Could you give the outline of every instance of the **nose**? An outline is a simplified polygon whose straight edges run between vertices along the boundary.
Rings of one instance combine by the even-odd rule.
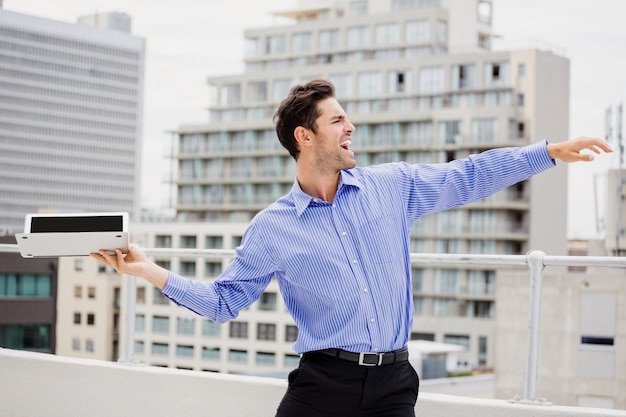
[[[347,119],[346,118],[346,122],[345,131],[349,134],[350,134],[354,133],[355,129],[356,129],[354,125]]]

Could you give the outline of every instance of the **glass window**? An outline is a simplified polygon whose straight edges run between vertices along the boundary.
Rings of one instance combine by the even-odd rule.
[[[248,101],[258,102],[262,102],[267,101],[267,81],[252,81],[254,82],[249,82],[248,87],[248,93],[247,95]]]
[[[470,340],[469,336],[465,335],[444,335],[444,343],[446,343],[458,345],[463,347],[467,350],[469,350],[470,346]]]
[[[405,41],[408,43],[428,43],[430,40],[430,22],[427,20],[418,20],[416,21],[409,21],[405,23]]]
[[[258,306],[259,310],[266,311],[276,311],[277,307],[277,294],[274,292],[264,292],[261,296],[258,302]]]
[[[369,44],[369,28],[366,26],[359,26],[357,27],[352,27],[347,29],[346,34],[347,48],[364,47]]]
[[[183,248],[194,248],[194,250],[197,246],[197,238],[198,237],[189,235],[190,236],[181,236],[180,239],[180,247]]]
[[[448,269],[435,269],[435,294],[458,294],[458,270]]]
[[[298,330],[296,326],[294,325],[286,325],[285,328],[285,341],[288,342],[295,342],[297,339],[298,334]]]
[[[191,345],[177,345],[176,348],[176,355],[177,357],[188,358],[193,358],[194,354],[194,347]]]
[[[145,315],[143,314],[137,314],[135,317],[135,331],[140,332],[146,331],[145,330]]]
[[[221,236],[206,236],[205,239],[205,248],[210,249],[222,249],[223,247],[223,237]]]
[[[276,325],[269,323],[257,323],[257,340],[269,340],[273,341],[276,340]]]
[[[359,96],[377,96],[381,95],[382,91],[382,76],[381,72],[377,71],[370,71],[368,72],[363,72],[358,74],[357,82],[358,86],[357,90]]]
[[[410,70],[393,70],[389,72],[389,93],[402,93],[411,91],[411,74],[412,74]]]
[[[321,51],[337,49],[339,45],[339,29],[330,29],[328,30],[320,30],[318,37],[318,49]]]
[[[219,276],[222,272],[222,263],[218,261],[218,262],[205,261],[205,277],[215,277]]]
[[[202,359],[204,360],[215,361],[219,361],[220,359],[220,348],[206,347],[202,346]]]
[[[247,364],[247,351],[243,350],[234,350],[232,349],[228,351],[228,361],[234,363],[238,363]]]
[[[440,20],[437,22],[436,33],[436,38],[437,42],[443,44],[447,43],[448,39],[448,23],[445,21]]]
[[[489,270],[472,270],[468,272],[468,293],[473,294],[494,294],[495,278],[495,271]]]
[[[46,351],[50,349],[50,325],[44,324],[29,324],[27,325],[0,325],[0,346],[11,349],[30,350]]]
[[[259,56],[260,49],[259,44],[260,43],[259,39],[255,38],[246,38],[245,41],[245,56],[248,57],[255,57]]]
[[[273,92],[273,101],[279,102],[283,100],[287,95],[293,85],[293,80],[290,78],[286,79],[279,79],[274,81]]]
[[[151,352],[154,355],[158,355],[165,356],[169,355],[169,345],[165,343],[152,343]]]
[[[91,313],[87,314],[87,325],[95,325],[95,314]]]
[[[220,337],[221,333],[221,325],[218,323],[213,322],[207,319],[203,319],[202,324],[202,334],[203,336],[212,337]]]
[[[152,332],[157,333],[169,333],[169,317],[165,316],[154,316],[152,322]]]
[[[232,338],[248,338],[248,322],[236,321],[231,321],[229,324],[229,336]]]
[[[450,120],[448,121],[443,121],[439,122],[439,141],[441,145],[462,144],[461,125],[461,120]]]
[[[336,96],[338,99],[347,98],[352,96],[352,79],[350,74],[331,74],[329,78],[333,85],[334,83]]]
[[[399,24],[395,23],[378,24],[375,29],[375,39],[377,45],[383,45],[397,43],[399,42]]]
[[[299,53],[307,52],[312,50],[312,32],[303,32],[301,33],[294,33],[292,36],[292,41],[291,48],[292,52]]]
[[[274,35],[272,36],[268,36],[266,40],[266,52],[268,55],[281,54],[286,53],[286,42],[285,35]]]
[[[440,92],[444,90],[445,86],[444,71],[444,67],[424,67],[419,70],[419,91],[422,93],[429,93]]]
[[[451,69],[451,86],[452,90],[456,90],[471,89],[475,87],[475,65],[454,65]]]
[[[276,356],[274,353],[266,352],[257,352],[256,355],[256,364],[262,366],[275,366],[276,364]]]
[[[178,317],[177,320],[177,334],[182,335],[193,335],[195,332],[195,318],[188,318]]]
[[[284,358],[284,366],[287,368],[294,368],[298,367],[300,360],[300,356],[296,355],[286,354]]]
[[[221,87],[221,100],[220,104],[223,106],[230,106],[240,104],[241,100],[241,85],[238,83],[234,84],[228,84]]]

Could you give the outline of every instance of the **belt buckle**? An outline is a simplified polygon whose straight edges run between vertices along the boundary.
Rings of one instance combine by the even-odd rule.
[[[382,363],[383,358],[383,354],[374,353],[366,352],[360,352],[359,355],[358,365],[365,366],[380,366]],[[364,361],[365,355],[375,355],[379,358],[377,363],[365,363]]]

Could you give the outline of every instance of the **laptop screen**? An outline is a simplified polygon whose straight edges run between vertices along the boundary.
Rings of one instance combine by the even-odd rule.
[[[124,220],[122,215],[86,215],[82,216],[41,216],[43,217],[32,216],[30,224],[30,233],[61,233],[84,232],[118,232],[123,231]]]

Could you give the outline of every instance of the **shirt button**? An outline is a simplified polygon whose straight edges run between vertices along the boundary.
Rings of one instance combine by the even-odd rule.
[[[375,347],[373,350],[374,352],[378,352],[379,348]]]
[[[313,202],[318,203],[318,201],[315,197],[313,200]]]
[[[369,320],[373,323],[375,320],[376,319],[372,318]]]
[[[369,289],[365,288],[362,290],[366,293],[369,291],[367,290]]]
[[[351,262],[354,264],[358,263],[357,262],[357,260],[355,259]]]
[[[342,234],[342,236],[346,236],[347,234],[348,233],[344,231],[340,234]]]

